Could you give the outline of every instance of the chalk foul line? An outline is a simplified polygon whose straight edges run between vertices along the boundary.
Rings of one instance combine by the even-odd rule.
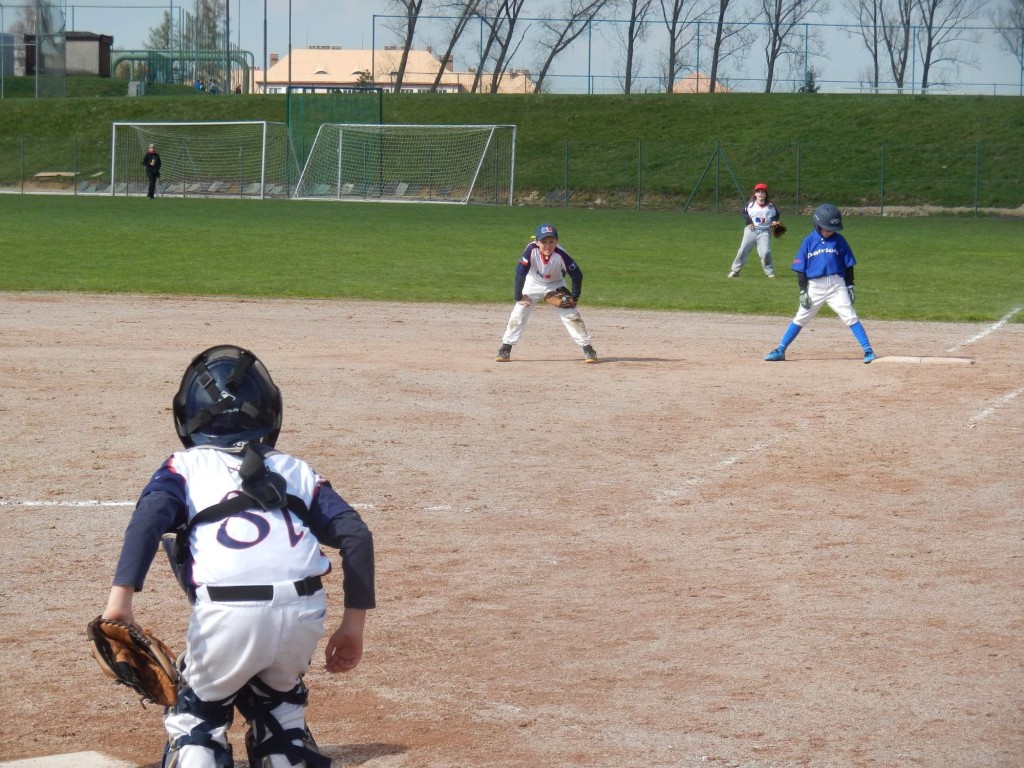
[[[956,351],[963,347],[976,342],[1006,325],[1014,316],[1024,310],[1024,307],[1017,307],[1010,312],[993,325],[968,340],[956,344],[947,350],[948,354]]]

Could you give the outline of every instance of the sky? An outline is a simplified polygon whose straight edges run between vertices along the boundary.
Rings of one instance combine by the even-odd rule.
[[[375,41],[378,48],[383,47],[381,26],[378,22],[376,41],[373,32],[373,15],[393,14],[393,6],[381,0],[230,0],[232,42],[251,52],[258,68],[263,65],[265,53],[287,54],[289,44],[289,9],[291,18],[291,44],[294,49],[315,45],[334,45],[346,48],[370,49]],[[195,7],[187,0],[92,0],[67,0],[67,29],[113,35],[116,49],[143,48],[150,29],[161,23],[163,12],[173,7],[176,21],[182,10]],[[1021,72],[1013,58],[989,44],[978,47],[981,71],[964,70],[961,79],[965,82],[1018,84]],[[831,73],[836,79],[851,79],[849,59],[834,50],[829,57],[812,61],[826,80]],[[27,0],[0,0],[8,27],[17,14],[15,6]],[[862,41],[837,39],[834,44],[849,46],[853,57],[866,57]],[[751,53],[752,65],[758,72],[763,71],[763,55],[758,44]],[[829,21],[849,20],[838,11],[833,10]],[[536,7],[555,7],[563,0],[550,0]],[[264,42],[264,7],[266,11],[266,46]],[[456,66],[462,68],[467,63],[456,61]],[[988,26],[988,18],[978,23]]]

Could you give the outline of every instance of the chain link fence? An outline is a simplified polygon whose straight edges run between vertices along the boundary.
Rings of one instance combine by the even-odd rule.
[[[769,183],[773,199],[783,212],[798,213],[827,200],[843,207],[884,214],[902,206],[933,207],[978,215],[1024,208],[1024,144],[948,143],[940,145],[888,142],[844,145],[805,143],[743,145],[717,142],[686,143],[638,141],[613,143],[563,142],[517,152],[514,204],[525,205],[650,210],[736,211],[747,200],[755,182]],[[11,193],[109,194],[111,145],[108,140],[0,137],[0,191]]]

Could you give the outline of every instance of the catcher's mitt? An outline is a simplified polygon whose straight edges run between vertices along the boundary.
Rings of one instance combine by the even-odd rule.
[[[561,308],[574,308],[577,304],[576,300],[565,287],[560,287],[558,290],[547,292],[544,297],[545,301],[553,306]]]
[[[782,237],[787,231],[786,226],[779,221],[775,221],[770,224],[772,234],[776,238]]]
[[[98,616],[87,625],[87,633],[94,656],[102,671],[118,683],[132,688],[143,700],[166,706],[175,706],[177,698],[178,673],[173,652],[160,640],[150,635],[137,625],[102,618]]]

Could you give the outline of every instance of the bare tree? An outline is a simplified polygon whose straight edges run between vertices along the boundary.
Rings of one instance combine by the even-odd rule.
[[[518,40],[516,30],[520,16],[526,0],[510,0],[501,4],[504,15],[496,41],[498,45],[491,77],[490,92],[495,94],[507,68],[525,37],[528,27],[518,34]]]
[[[918,40],[923,63],[922,70],[921,88],[924,92],[935,79],[931,76],[939,64],[947,63],[958,69],[960,65],[973,65],[977,59],[966,48],[978,42],[976,33],[969,23],[978,18],[985,0],[916,0],[922,22],[918,32]]]
[[[780,58],[788,54],[796,53],[788,39],[796,26],[800,25],[810,15],[828,10],[828,0],[761,0],[761,6],[768,23],[768,39],[765,45],[766,71],[765,93],[771,93],[776,67]]]
[[[668,35],[668,47],[665,65],[666,92],[671,93],[675,82],[679,75],[684,64],[681,59],[682,52],[696,40],[695,21],[704,14],[706,9],[697,7],[698,0],[659,0],[663,19]]]
[[[544,81],[556,57],[565,50],[584,32],[588,29],[591,23],[608,4],[610,0],[569,0],[560,19],[547,19],[540,24],[547,34],[538,44],[538,48],[545,52],[545,58],[539,69],[535,82],[536,93],[542,91]]]
[[[414,42],[415,30],[422,8],[424,0],[387,0],[388,4],[400,11],[403,17],[393,29],[402,39],[402,53],[392,82],[394,92],[400,92],[410,51]]]
[[[646,21],[654,0],[628,0],[629,14],[626,36],[626,56],[624,76],[624,93],[629,95],[632,91],[632,85],[634,78],[634,71],[639,69],[640,62],[637,52],[637,43],[646,37]]]
[[[491,60],[494,64],[491,75],[490,91],[495,92],[504,73],[504,69],[525,35],[520,35],[516,42],[516,28],[525,0],[498,0],[496,7],[492,4],[489,11],[482,5],[478,15],[488,32],[487,38],[480,52],[479,62],[472,86],[472,92],[478,92],[481,88],[487,61]]]
[[[1015,57],[1020,67],[1024,71],[1024,0],[1010,0],[1008,5],[991,18],[992,24],[997,28],[997,32],[1000,38],[1000,47],[1011,55]]]
[[[876,89],[880,86],[881,55],[883,48],[883,23],[882,8],[883,0],[843,0],[843,7],[856,18],[857,26],[857,33],[863,41],[871,59],[871,67],[869,78],[871,86]]]
[[[882,28],[883,40],[893,78],[898,89],[902,90],[905,86],[906,71],[910,53],[914,0],[883,0],[882,14]]]
[[[710,75],[709,93],[715,92],[717,84],[719,68],[724,61],[742,50],[748,42],[746,30],[750,23],[736,23],[727,20],[727,15],[733,0],[717,0],[717,8],[713,31],[712,57]]]
[[[480,6],[481,0],[460,0],[456,3],[443,7],[451,8],[455,14],[455,20],[451,26],[445,51],[440,60],[440,65],[431,88],[432,91],[437,91],[445,71],[449,69],[453,60],[454,49]]]

